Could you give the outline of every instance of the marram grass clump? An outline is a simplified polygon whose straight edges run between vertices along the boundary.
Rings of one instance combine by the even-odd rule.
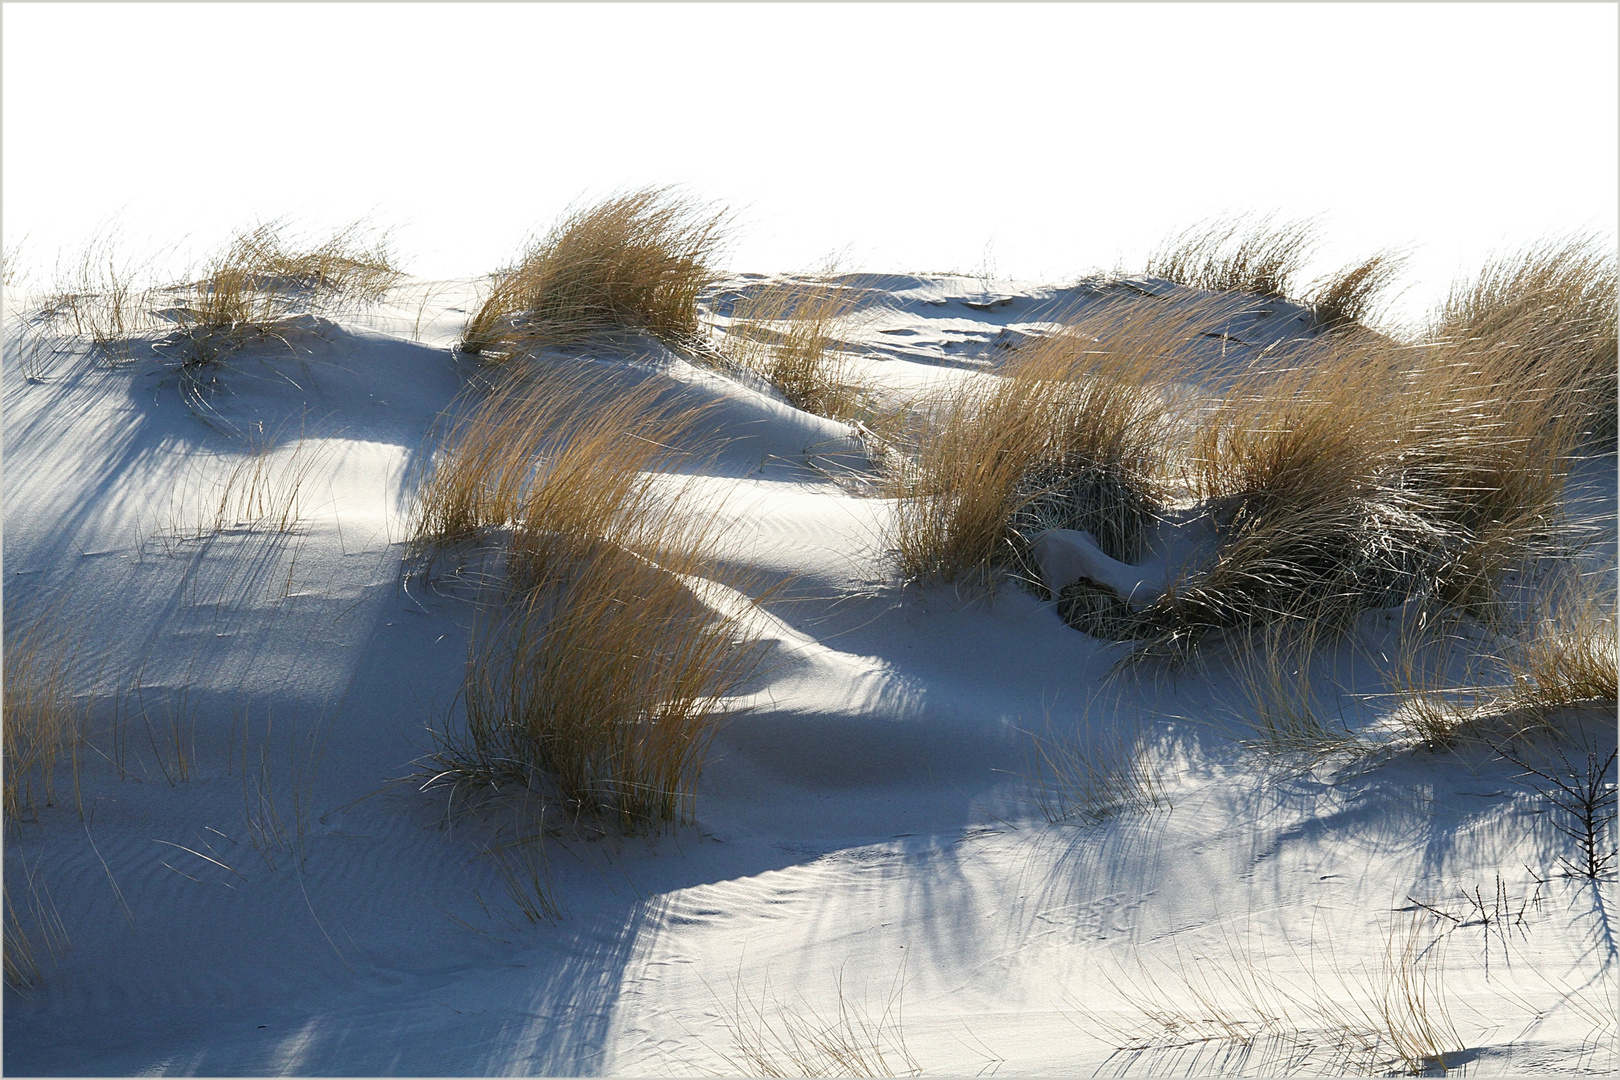
[[[1094,636],[1141,643],[1135,655],[1187,657],[1213,634],[1251,636],[1269,626],[1308,628],[1313,636],[1345,631],[1362,611],[1417,600],[1431,609],[1499,621],[1502,584],[1513,571],[1564,546],[1563,493],[1570,470],[1591,430],[1594,357],[1603,355],[1602,319],[1562,337],[1545,324],[1549,292],[1565,298],[1601,293],[1604,270],[1578,247],[1558,250],[1559,269],[1488,275],[1495,307],[1520,311],[1488,333],[1458,333],[1408,345],[1376,333],[1309,333],[1273,346],[1244,366],[1208,366],[1207,326],[1222,323],[1222,292],[1181,304],[1153,298],[1117,304],[1022,349],[995,375],[972,376],[925,410],[891,490],[897,501],[890,539],[908,580],[993,583],[1009,570],[1035,578],[1023,551],[1046,528],[1090,531],[1105,554],[1125,564],[1140,562],[1156,521],[1203,516],[1215,540],[1139,610],[1109,596],[1063,597],[1065,618]],[[1197,282],[1259,289],[1288,260],[1261,247],[1245,266],[1212,266],[1209,253],[1182,252],[1179,272]],[[1501,298],[1515,287],[1542,297],[1517,308]],[[1346,281],[1341,305],[1357,308],[1356,282]]]
[[[916,419],[903,440],[905,462],[888,481],[896,502],[890,541],[907,580],[991,584],[1008,568],[1026,567],[1028,542],[1046,528],[1076,528],[1093,532],[1108,555],[1126,561],[1138,558],[1167,476],[1160,448],[1177,406],[1177,359],[1172,347],[1199,315],[1154,307],[1110,312],[1077,322],[1019,348],[996,375],[969,378],[913,411]]]
[[[1516,371],[1531,379],[1551,378],[1563,384],[1571,407],[1579,414],[1589,443],[1601,450],[1613,451],[1616,435],[1617,313],[1620,309],[1620,281],[1613,244],[1592,234],[1552,239],[1494,259],[1474,278],[1457,283],[1430,321],[1428,336],[1458,351],[1497,354]]]
[[[1344,267],[1306,285],[1301,278],[1317,249],[1318,233],[1313,223],[1241,216],[1198,224],[1169,238],[1148,260],[1146,272],[1188,287],[1214,293],[1248,293],[1264,299],[1286,300],[1299,304],[1309,312],[1311,328],[1320,331],[1343,331],[1366,325],[1371,320],[1404,264],[1404,258],[1392,251],[1381,252]]]
[[[766,381],[792,406],[829,418],[855,420],[871,412],[869,398],[849,376],[836,350],[837,340],[866,296],[862,290],[837,282],[831,269],[812,279],[775,282],[736,302],[719,347],[722,356],[731,364]]]
[[[32,316],[33,323],[55,329],[71,326],[73,334],[89,340],[107,360],[129,362],[155,342],[158,352],[177,358],[187,367],[211,364],[248,345],[266,341],[286,343],[307,330],[311,317],[379,301],[402,276],[386,236],[358,221],[319,240],[297,237],[285,221],[272,221],[241,230],[176,284],[154,281],[153,260],[130,257],[115,230],[93,239],[65,272],[59,268],[54,292]]]
[[[705,579],[716,573],[709,559],[691,545],[667,551],[657,560],[603,540],[534,586],[513,590],[503,603],[490,605],[473,636],[463,691],[467,735],[441,752],[441,779],[550,791],[571,814],[587,813],[614,821],[625,830],[650,830],[690,818],[693,795],[713,734],[731,711],[725,699],[753,674],[757,660],[741,613],[720,613],[704,602]]]
[[[635,330],[646,332],[677,346],[698,339],[698,296],[717,279],[712,263],[722,244],[729,215],[725,210],[710,209],[663,186],[625,193],[568,213],[544,236],[530,244],[515,263],[495,274],[489,294],[469,321],[459,346],[463,352],[501,361],[544,346],[566,344],[604,331]]]
[[[429,786],[536,792],[568,811],[643,831],[687,819],[709,741],[732,710],[727,698],[753,674],[758,661],[747,596],[724,584],[711,517],[691,504],[687,486],[671,475],[705,410],[576,369],[534,365],[513,369],[449,432],[423,492],[414,552],[420,564],[454,548],[486,570],[461,696],[465,725],[446,733],[429,766]]]
[[[191,362],[212,362],[247,344],[268,339],[283,340],[301,328],[295,319],[327,311],[344,302],[368,303],[380,300],[401,276],[385,237],[369,240],[360,223],[343,228],[317,243],[290,240],[284,222],[271,222],[237,233],[225,248],[205,261],[200,276],[182,289],[181,301],[166,312],[177,325],[171,340],[184,344]]]

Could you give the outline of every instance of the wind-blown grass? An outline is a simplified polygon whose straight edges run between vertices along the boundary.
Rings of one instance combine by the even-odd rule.
[[[1315,329],[1342,331],[1367,322],[1377,310],[1379,302],[1401,271],[1405,260],[1393,252],[1380,252],[1304,286],[1299,279],[1319,243],[1316,228],[1309,222],[1239,216],[1195,225],[1171,237],[1149,258],[1145,272],[1201,291],[1250,293],[1263,298],[1290,300],[1307,308]]]
[[[14,988],[25,992],[38,984],[42,975],[41,962],[47,958],[55,959],[72,944],[53,898],[40,877],[38,865],[30,866],[18,858],[19,874],[8,874],[3,889],[3,957],[4,981]]]
[[[1404,546],[1387,547],[1366,540],[1409,524],[1401,506],[1386,506],[1380,497],[1389,485],[1380,469],[1395,440],[1389,421],[1391,395],[1382,376],[1389,365],[1351,345],[1300,355],[1293,370],[1246,372],[1183,434],[1190,487],[1212,511],[1221,540],[1215,555],[1138,616],[1138,634],[1159,649],[1179,649],[1214,629],[1244,629],[1273,621],[1346,621],[1364,604],[1397,595],[1406,565]]]
[[[1313,966],[1297,979],[1278,975],[1250,954],[1245,945],[1228,937],[1229,959],[1181,962],[1163,975],[1150,970],[1139,956],[1132,972],[1104,973],[1117,998],[1140,1016],[1135,1025],[1087,1014],[1087,1026],[1100,1030],[1116,1044],[1115,1064],[1133,1072],[1144,1065],[1154,1073],[1174,1062],[1190,1076],[1257,1070],[1261,1073],[1340,1072],[1362,1075],[1425,1075],[1454,1065],[1466,1050],[1449,1010],[1441,948],[1424,940],[1421,923],[1416,919],[1406,928],[1390,927],[1381,964],[1345,971],[1334,965],[1320,975]]]
[[[1093,634],[1144,643],[1135,655],[1186,658],[1214,633],[1249,637],[1269,626],[1288,626],[1323,641],[1348,628],[1362,611],[1417,600],[1432,609],[1498,620],[1502,584],[1511,571],[1562,546],[1564,486],[1589,421],[1593,328],[1570,344],[1539,328],[1547,305],[1533,302],[1491,334],[1453,335],[1409,347],[1374,333],[1324,335],[1280,343],[1238,368],[1201,366],[1199,337],[1228,314],[1219,295],[1192,302],[1132,301],[1070,326],[1016,353],[997,378],[968,379],[926,413],[890,490],[897,500],[891,543],[908,580],[989,581],[1021,563],[1022,546],[1050,527],[1090,531],[1106,554],[1126,564],[1139,560],[1150,527],[1171,505],[1202,510],[1219,538],[1211,551],[1139,611],[1098,592],[1095,603],[1066,602],[1065,619]],[[1234,232],[1184,246],[1161,269],[1204,284],[1257,289],[1286,279],[1279,269],[1302,235],[1295,229],[1268,247],[1257,241],[1222,255]],[[1576,264],[1566,275],[1521,273],[1511,281],[1533,293],[1544,279],[1590,281],[1598,272],[1577,247],[1558,255]],[[1356,283],[1347,279],[1340,300],[1355,307]]]
[[[1459,642],[1467,676],[1447,678],[1445,648],[1439,659],[1419,657],[1422,640],[1405,640],[1398,651],[1394,676],[1396,704],[1390,718],[1399,730],[1421,745],[1441,748],[1472,737],[1498,746],[1521,739],[1549,736],[1555,741],[1579,736],[1586,721],[1612,716],[1620,700],[1620,647],[1616,635],[1613,564],[1601,572],[1567,573],[1561,581],[1546,583],[1531,616],[1487,637],[1484,642]]]
[[[209,364],[248,344],[265,340],[283,341],[300,330],[297,318],[322,312],[341,302],[376,302],[401,277],[384,237],[370,241],[361,222],[341,229],[319,243],[302,243],[289,239],[284,222],[270,222],[237,233],[223,249],[205,261],[200,276],[178,290],[177,303],[164,313],[176,324],[168,343],[179,346],[186,363]]]
[[[1578,397],[1570,404],[1580,412],[1593,445],[1613,451],[1616,434],[1617,307],[1620,303],[1620,283],[1613,243],[1591,234],[1547,240],[1492,260],[1474,279],[1458,282],[1430,321],[1429,337],[1469,352],[1505,353],[1519,373],[1536,380],[1550,373]]]
[[[1404,267],[1404,259],[1392,252],[1383,252],[1335,272],[1314,285],[1307,298],[1313,323],[1318,327],[1328,330],[1342,330],[1371,322],[1383,297]]]
[[[58,268],[55,292],[35,318],[53,327],[71,323],[73,333],[92,342],[109,361],[124,362],[135,359],[135,345],[158,338],[163,327],[170,333],[157,345],[189,367],[216,362],[245,345],[264,340],[285,341],[306,329],[301,319],[348,304],[378,301],[400,277],[385,236],[374,239],[364,222],[346,226],[319,242],[292,237],[286,223],[277,221],[242,230],[178,284],[159,285],[153,281],[153,259],[137,260],[127,255],[116,232],[109,232],[89,242],[66,272]]]
[[[1189,287],[1213,292],[1242,291],[1272,298],[1286,298],[1297,295],[1294,281],[1308,260],[1315,243],[1315,229],[1307,222],[1279,222],[1270,217],[1252,218],[1238,217],[1195,225],[1168,239],[1147,261],[1145,272]]]
[[[1561,710],[1575,708],[1614,709],[1620,698],[1620,643],[1617,639],[1613,565],[1600,574],[1583,576],[1562,596],[1551,597],[1517,647],[1506,652],[1503,658],[1514,687],[1509,699],[1516,708],[1544,717]]]
[[[723,353],[733,364],[766,380],[794,407],[834,419],[855,419],[871,411],[860,388],[850,381],[843,366],[834,354],[834,342],[863,299],[861,291],[833,281],[831,267],[816,280],[783,282],[769,286],[735,305],[721,345]]]
[[[1241,728],[1233,733],[1237,740],[1262,755],[1312,762],[1338,755],[1356,755],[1368,747],[1347,728],[1342,717],[1330,716],[1327,698],[1331,683],[1316,666],[1319,626],[1307,622],[1299,625],[1286,623],[1261,626],[1235,643],[1231,665],[1238,696],[1235,706]]]
[[[87,242],[75,262],[65,269],[58,263],[53,293],[35,314],[35,322],[50,330],[71,322],[74,336],[90,341],[105,360],[118,364],[133,359],[134,340],[156,324],[150,310],[153,288],[150,281],[150,262],[131,257],[116,230],[111,230]]]
[[[694,571],[711,570],[704,555],[689,551],[657,562],[604,541],[543,583],[488,611],[473,637],[463,691],[468,737],[450,756],[446,779],[465,772],[483,782],[553,790],[569,811],[606,815],[628,830],[655,828],[690,817],[692,794],[715,729],[730,713],[724,699],[752,674],[756,661],[741,614],[718,613],[703,602],[703,583]]]
[[[717,998],[733,1051],[720,1054],[725,1063],[740,1075],[766,1077],[884,1077],[920,1075],[921,1068],[908,1049],[904,1039],[902,1001],[904,974],[903,967],[882,1010],[876,1013],[845,995],[841,972],[836,980],[837,1002],[835,1011],[825,1014],[810,1007],[786,1005],[772,993],[767,979],[757,1000],[744,993],[739,979],[731,1004]]]
[[[42,611],[7,610],[4,645],[3,749],[5,767],[4,820],[7,828],[57,802],[57,773],[64,754],[70,767],[76,803],[79,795],[79,770],[84,718],[82,705],[75,699],[72,679],[78,642],[69,622],[71,610],[58,607]]]
[[[26,238],[5,245],[0,251],[0,288],[10,290],[24,281],[28,277],[23,255]]]
[[[1101,729],[1087,741],[1072,733],[1059,733],[1048,716],[1044,733],[1031,733],[1025,777],[1030,799],[1050,824],[1070,822],[1096,823],[1124,811],[1169,809],[1171,805],[1158,775],[1145,735],[1139,730],[1127,731],[1116,725]]]
[[[636,523],[646,524],[653,473],[670,468],[684,457],[674,446],[695,433],[702,411],[661,396],[651,385],[627,389],[609,372],[538,367],[499,379],[443,431],[435,461],[420,487],[413,553],[418,558],[474,541],[494,530],[530,523],[518,543],[535,545],[534,553],[560,545],[578,555],[601,539],[631,544]]]
[[[1128,562],[1138,556],[1164,481],[1160,445],[1176,406],[1177,352],[1198,316],[1155,307],[1146,312],[1108,313],[1076,323],[1018,349],[995,378],[967,381],[917,412],[921,421],[905,440],[908,461],[891,479],[890,494],[897,499],[891,540],[905,578],[922,581],[993,583],[999,572],[1027,560],[1027,542],[1045,528],[1069,528],[1090,530],[1108,555]]]
[[[1279,622],[1318,623],[1334,632],[1346,628],[1361,611],[1417,598],[1436,607],[1492,618],[1504,575],[1530,557],[1557,547],[1563,491],[1580,429],[1569,402],[1571,374],[1549,366],[1529,380],[1506,350],[1449,346],[1404,350],[1371,339],[1337,339],[1302,350],[1292,371],[1257,373],[1239,380],[1191,432],[1189,454],[1194,489],[1207,506],[1218,507],[1221,542],[1213,559],[1141,614],[1137,634],[1174,651],[1212,632]]]
[[[212,536],[236,527],[275,534],[288,534],[299,530],[306,517],[307,488],[311,475],[322,463],[324,449],[301,438],[284,452],[279,452],[274,438],[250,438],[245,452],[221,478],[175,487],[168,526],[156,535],[171,550],[175,541]]]
[[[690,432],[701,410],[658,402],[655,390],[615,390],[599,378],[539,368],[515,372],[448,434],[448,447],[426,486],[416,548],[421,556],[479,537],[499,541],[498,576],[482,593],[483,611],[473,635],[462,693],[466,734],[448,735],[434,759],[430,782],[490,790],[512,785],[545,791],[574,813],[605,815],[634,830],[686,819],[709,741],[730,711],[725,699],[755,671],[747,606],[721,585],[713,533],[683,499],[684,488],[655,471],[676,459],[675,439]]]
[[[469,321],[460,344],[462,352],[502,360],[539,347],[563,344],[608,330],[641,330],[677,347],[698,338],[698,295],[716,280],[711,264],[723,241],[728,212],[708,209],[666,187],[651,187],[616,196],[566,214],[545,236],[531,243],[515,263],[495,274],[490,293]]]

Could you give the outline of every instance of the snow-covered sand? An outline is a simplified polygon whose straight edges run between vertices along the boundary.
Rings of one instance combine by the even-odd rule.
[[[1013,585],[987,598],[899,586],[884,542],[891,505],[847,481],[863,450],[847,429],[687,363],[646,340],[577,350],[627,378],[667,378],[724,403],[714,415],[728,440],[697,482],[719,512],[729,560],[784,590],[761,619],[771,658],[715,744],[696,795],[697,824],[656,837],[552,836],[537,867],[561,917],[527,921],[495,857],[498,817],[446,816],[446,800],[408,781],[456,703],[473,615],[467,600],[401,578],[414,489],[434,422],[463,389],[465,372],[450,350],[474,297],[471,283],[409,283],[386,305],[232,357],[204,407],[189,407],[170,369],[154,357],[113,369],[70,354],[27,381],[10,333],[4,375],[4,580],[7,620],[51,610],[77,643],[82,692],[99,695],[76,802],[64,770],[55,804],[5,838],[8,901],[26,924],[53,904],[71,940],[29,990],[6,990],[4,1060],[8,1074],[665,1074],[753,1071],[745,1045],[806,1019],[871,1034],[889,1068],[951,1074],[1386,1070],[1429,1033],[1471,1074],[1616,1069],[1614,888],[1560,874],[1569,845],[1515,767],[1484,753],[1389,752],[1315,764],[1267,759],[1242,746],[1243,702],[1231,670],[1111,675],[1126,649],[1067,628],[1051,603]],[[979,372],[1065,309],[1174,289],[1165,282],[1057,287],[962,277],[860,275],[874,299],[848,345],[864,382],[901,395]],[[1152,785],[1100,820],[1047,821],[1030,782],[1035,738],[1081,750],[1100,771],[1139,770]],[[1392,647],[1399,612],[1370,612],[1354,640],[1324,660],[1349,692],[1330,703],[1353,730],[1372,729],[1389,708],[1368,658]],[[1211,324],[1210,350],[1254,350],[1301,327],[1284,312]],[[1613,456],[1588,467],[1589,515],[1614,515]],[[257,470],[274,499],[220,502],[227,480]],[[743,275],[710,298],[715,317],[762,279]]]

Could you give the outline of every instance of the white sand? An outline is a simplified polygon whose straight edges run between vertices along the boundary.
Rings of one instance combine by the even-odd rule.
[[[268,347],[231,358],[203,411],[190,408],[154,358],[112,370],[68,356],[28,383],[17,370],[15,333],[4,372],[4,584],[8,617],[61,602],[100,694],[125,693],[121,748],[109,741],[104,707],[83,764],[81,819],[64,772],[57,803],[5,839],[6,878],[13,911],[32,920],[28,873],[59,910],[72,946],[5,999],[4,1068],[10,1074],[662,1074],[736,1071],[751,1001],[778,1030],[793,1016],[881,1020],[890,1068],[905,1069],[898,1032],[916,1065],[931,1074],[1334,1070],[1390,1067],[1390,1030],[1444,1029],[1472,1074],[1614,1071],[1616,960],[1613,882],[1598,888],[1559,874],[1565,852],[1543,803],[1490,754],[1391,753],[1313,766],[1268,762],[1238,744],[1245,731],[1232,672],[1218,662],[1173,679],[1105,680],[1124,650],[1063,625],[1052,604],[1009,585],[993,601],[897,586],[882,535],[892,506],[836,482],[860,447],[842,427],[654,351],[657,374],[632,374],[622,346],[595,351],[627,377],[678,379],[721,401],[728,444],[699,481],[717,502],[734,559],[768,583],[793,580],[760,624],[773,645],[749,709],[721,732],[698,791],[696,823],[656,839],[554,839],[546,846],[556,922],[530,924],[480,854],[493,826],[468,817],[446,827],[444,797],[392,782],[433,746],[427,729],[453,709],[466,655],[471,606],[456,596],[400,585],[413,486],[434,417],[462,390],[449,349],[471,294],[444,283],[327,327],[295,350]],[[859,326],[865,376],[899,394],[975,374],[1090,288],[946,277],[862,276],[885,301]],[[1143,745],[1161,804],[1050,825],[1031,800],[1031,733],[1081,748],[1105,769]],[[244,436],[269,439],[271,476],[300,476],[300,526],[271,532],[250,508],[216,522],[219,484],[247,459]],[[1396,613],[1369,613],[1364,633],[1324,661],[1345,687],[1380,689],[1369,657],[1391,644]],[[195,742],[188,779],[166,779],[155,747],[179,725]],[[1374,730],[1389,705],[1374,695],[1326,703],[1354,730]],[[1613,514],[1614,458],[1593,465],[1589,514]],[[1479,926],[1462,898],[1478,888],[1488,913],[1500,878],[1513,916]],[[1219,1017],[1254,1036],[1248,1047],[1206,1038]],[[1149,1017],[1156,1010],[1184,1024],[1178,1037]],[[1362,1054],[1356,1032],[1385,1030]]]

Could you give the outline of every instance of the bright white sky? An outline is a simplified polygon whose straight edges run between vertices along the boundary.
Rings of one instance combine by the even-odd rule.
[[[1615,4],[896,5],[7,4],[3,7],[3,235],[37,276],[115,215],[135,244],[213,246],[240,225],[284,215],[320,227],[367,215],[393,227],[406,270],[425,277],[491,271],[575,199],[670,181],[744,211],[729,266],[754,271],[807,268],[839,250],[850,269],[983,271],[1048,281],[1122,262],[1130,270],[1169,232],[1224,211],[1270,211],[1320,217],[1328,245],[1320,268],[1392,245],[1414,249],[1402,311],[1422,308],[1490,251],[1576,229],[1616,232],[1620,27]]]

